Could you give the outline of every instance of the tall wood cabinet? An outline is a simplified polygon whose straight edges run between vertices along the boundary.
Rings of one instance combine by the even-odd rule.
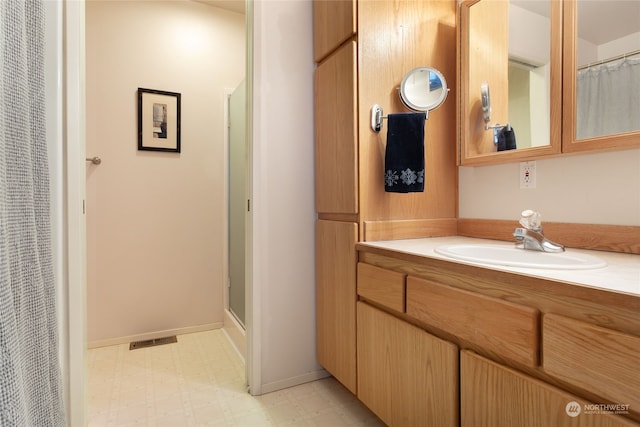
[[[356,370],[356,259],[354,244],[360,241],[456,234],[457,207],[456,124],[456,25],[457,1],[373,0],[314,0],[314,57],[317,65],[315,75],[315,137],[316,209],[318,214],[316,266],[317,310],[317,354],[319,363],[351,391],[357,393]],[[406,111],[400,100],[397,89],[406,73],[419,66],[431,66],[441,71],[452,89],[446,102],[430,114],[425,126],[425,191],[420,193],[386,193],[384,189],[384,156],[386,144],[386,120],[380,133],[375,133],[370,126],[370,112],[373,104],[380,104],[385,114]]]

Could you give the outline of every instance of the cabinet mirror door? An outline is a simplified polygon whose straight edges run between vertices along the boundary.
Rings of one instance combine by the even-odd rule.
[[[561,152],[561,139],[562,3],[556,0],[468,0],[461,3],[460,44],[460,165],[497,163],[534,158]],[[507,134],[510,138],[510,144],[500,145]]]
[[[570,152],[590,150],[607,150],[640,147],[640,2],[621,0],[564,0],[565,51],[563,133],[563,151]]]

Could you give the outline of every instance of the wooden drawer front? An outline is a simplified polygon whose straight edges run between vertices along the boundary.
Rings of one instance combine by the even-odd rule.
[[[593,392],[614,403],[630,405],[630,411],[640,412],[640,337],[628,335],[623,333],[554,314],[546,314],[543,318],[543,367],[546,372],[562,380]]]
[[[462,351],[460,357],[460,407],[461,427],[490,426],[494,427],[531,426],[546,427],[550,426],[559,427],[627,427],[638,426],[634,422],[613,414],[580,414],[576,417],[570,417],[567,412],[568,405],[574,401],[581,409],[590,403],[564,391],[514,370],[503,366],[468,351]]]
[[[358,263],[357,278],[357,289],[358,295],[392,309],[401,312],[405,312],[405,274],[377,267],[363,263]]]
[[[501,356],[533,366],[537,366],[539,349],[539,313],[536,309],[435,283],[430,281],[409,276],[407,280],[407,314],[427,324],[456,336],[467,342]]]

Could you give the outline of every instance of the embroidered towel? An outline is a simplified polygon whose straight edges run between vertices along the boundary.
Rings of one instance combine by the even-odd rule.
[[[388,124],[385,160],[385,191],[403,193],[424,191],[424,174],[425,170],[424,149],[424,128],[426,117],[425,113],[397,113],[388,115],[387,120]]]

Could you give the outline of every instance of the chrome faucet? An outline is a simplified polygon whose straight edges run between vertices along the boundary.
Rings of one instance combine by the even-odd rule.
[[[541,215],[537,212],[530,210],[526,210],[521,213],[521,218],[519,222],[524,228],[516,228],[513,233],[516,240],[516,247],[528,250],[534,250],[546,252],[564,252],[564,246],[553,242],[549,240],[543,235],[541,221]]]

